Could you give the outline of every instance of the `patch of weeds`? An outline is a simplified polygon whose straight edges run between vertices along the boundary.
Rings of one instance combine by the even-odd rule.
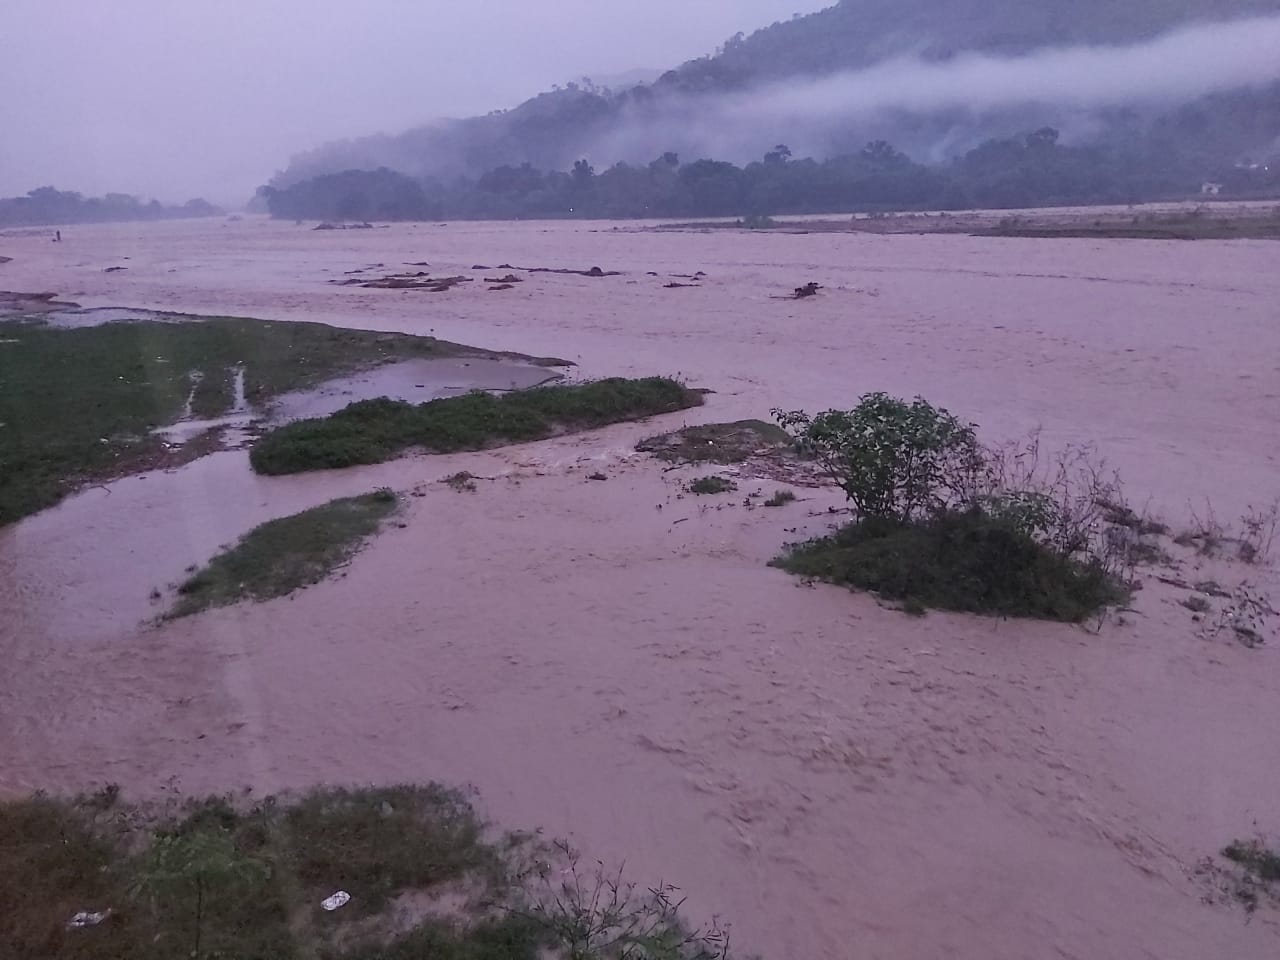
[[[1135,532],[1135,535],[1122,546],[1130,562],[1134,564],[1159,565],[1172,563],[1173,559],[1165,549],[1156,541],[1143,537]]]
[[[726,465],[742,463],[752,456],[792,449],[792,439],[778,426],[759,420],[746,420],[728,423],[705,424],[686,427],[677,431],[648,438],[637,444],[636,451],[651,453],[663,460],[674,463],[713,463]]]
[[[476,477],[468,471],[461,471],[445,478],[441,481],[458,493],[468,492],[473,493],[477,491]]]
[[[214,958],[227,956],[288,958],[296,954],[288,925],[288,909],[278,884],[272,882],[272,864],[240,842],[233,830],[208,818],[170,831],[157,832],[150,845],[133,866],[132,892],[150,910],[156,945],[171,955]]]
[[[1167,536],[1171,529],[1164,523],[1137,512],[1124,503],[1115,502],[1104,497],[1097,504],[1101,511],[1104,522],[1134,531],[1139,536]]]
[[[1280,524],[1280,497],[1263,510],[1250,507],[1242,516],[1240,520],[1242,532],[1238,545],[1239,558],[1248,563],[1263,563],[1269,559]]]
[[[117,868],[123,853],[94,830],[90,814],[76,805],[39,796],[0,804],[0,904],[0,957],[73,957],[93,960],[144,955],[146,933],[133,922],[127,906],[127,881]],[[69,920],[79,912],[101,913],[111,912],[100,924],[82,929],[68,929]]]
[[[324,960],[468,960],[544,960],[553,942],[544,926],[531,919],[513,915],[497,918],[486,918],[477,923],[465,924],[436,919],[426,921],[406,934],[388,943],[380,939],[374,939],[351,948],[322,954]]]
[[[498,844],[484,840],[484,825],[461,793],[436,785],[357,789],[321,788],[299,797],[268,798],[254,805],[245,798],[215,797],[187,802],[168,814],[124,802],[115,792],[68,801],[38,796],[0,803],[0,957],[64,957],[76,960],[232,960],[421,960],[534,960],[552,956],[585,960],[728,960],[728,933],[716,925],[705,931],[690,930],[680,914],[682,900],[673,886],[638,887],[600,865],[587,873],[566,844],[544,845],[529,834],[509,834]],[[475,894],[443,917],[428,906],[462,887]],[[320,902],[339,889],[350,893],[350,901],[331,913]]]
[[[554,845],[559,854],[554,876],[549,865],[537,874],[542,887],[530,890],[528,902],[515,908],[512,915],[530,922],[549,936],[550,942],[559,948],[552,955],[587,960],[730,960],[730,931],[714,921],[708,929],[690,929],[679,912],[684,901],[677,888],[667,883],[641,890],[636,884],[625,881],[620,870],[610,872],[600,863],[585,871],[580,868],[578,854],[562,841]]]
[[[871,517],[842,528],[832,536],[793,546],[772,565],[802,576],[873,592],[888,600],[947,610],[1073,622],[1080,622],[1127,597],[1127,589],[1100,566],[1067,557],[1003,522],[976,511],[948,512],[929,519],[906,523]]]
[[[1193,547],[1200,555],[1208,557],[1217,555],[1224,543],[1231,539],[1225,526],[1218,521],[1211,504],[1206,503],[1203,516],[1197,514],[1195,510],[1191,510],[1193,523],[1190,528],[1179,533],[1174,539],[1175,544],[1185,547]]]
[[[436,785],[422,786],[405,785],[357,790],[327,789],[305,795],[284,813],[284,826],[294,878],[314,903],[338,889],[349,891],[353,899],[339,920],[377,913],[396,895],[406,890],[422,888],[460,878],[475,871],[496,871],[501,869],[494,852],[482,839],[482,823],[462,794]]]
[[[773,508],[781,507],[785,505],[796,501],[797,497],[793,491],[780,489],[763,502],[763,506]]]
[[[901,611],[909,616],[918,617],[923,617],[927,615],[928,609],[921,601],[913,597],[909,597],[901,604]]]
[[[697,495],[717,495],[737,491],[737,486],[732,480],[716,475],[710,475],[693,480],[688,485],[688,492]]]
[[[1227,846],[1222,852],[1223,856],[1241,866],[1264,883],[1280,882],[1280,850],[1272,850],[1262,841],[1257,839],[1249,841],[1236,841]]]
[[[633,380],[614,378],[577,385],[540,387],[494,395],[481,392],[414,405],[384,398],[355,403],[327,418],[298,421],[265,434],[252,449],[249,460],[258,473],[275,475],[383,462],[415,447],[434,453],[448,453],[544,439],[562,433],[586,430],[702,405],[704,395],[668,378],[653,377]]]
[[[0,321],[0,340],[10,340],[0,357],[0,527],[50,506],[84,484],[181,463],[207,452],[211,445],[193,441],[173,450],[153,431],[182,419],[189,400],[193,416],[214,417],[230,413],[235,403],[233,370],[243,368],[246,402],[259,409],[279,395],[396,360],[420,357],[494,356],[489,352],[428,337],[344,329],[316,323],[189,317],[168,322],[155,320],[116,322],[81,328],[61,328],[30,321]]]
[[[179,586],[180,599],[169,617],[180,617],[247,599],[262,601],[286,595],[305,586],[320,582],[353,556],[363,544],[397,508],[398,498],[388,489],[361,496],[335,500],[321,506],[263,524],[246,534],[235,546],[215,557],[210,563]]]
[[[1263,645],[1268,640],[1270,619],[1280,614],[1272,606],[1269,597],[1247,582],[1241,584],[1227,596],[1216,620],[1201,631],[1201,636],[1209,640],[1227,630],[1243,646],[1253,648]]]
[[[1206,597],[1196,594],[1188,597],[1181,601],[1181,605],[1195,613],[1206,613],[1211,609],[1211,605],[1209,601]]]

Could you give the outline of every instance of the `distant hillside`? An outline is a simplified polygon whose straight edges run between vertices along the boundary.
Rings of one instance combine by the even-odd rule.
[[[842,0],[833,7],[730,39],[716,56],[694,60],[664,75],[658,83],[686,90],[720,90],[794,76],[862,68],[893,57],[913,55],[929,60],[941,60],[965,52],[1016,56],[1044,46],[1125,44],[1148,40],[1181,24],[1211,22],[1280,12],[1280,0]]]
[[[908,70],[964,69],[967,53],[1006,58],[1032,55],[1025,70],[1037,70],[1040,50],[1082,44],[1123,57],[1125,46],[1150,41],[1175,28],[1280,13],[1280,0],[843,0],[831,8],[730,38],[717,53],[673,68],[652,83],[617,89],[575,84],[538,95],[512,109],[466,119],[442,121],[403,132],[332,143],[296,157],[270,184],[279,190],[316,177],[353,170],[389,169],[421,180],[431,196],[457,177],[475,179],[503,167],[565,172],[582,158],[601,168],[620,162],[644,164],[667,153],[744,163],[759,158],[780,141],[819,160],[857,153],[867,142],[886,141],[917,160],[936,166],[950,163],[989,140],[1016,137],[1048,125],[1060,131],[1065,145],[1104,145],[1119,155],[1141,159],[1161,153],[1162,183],[1186,185],[1245,159],[1280,154],[1280,109],[1274,84],[1226,90],[1206,79],[1204,96],[1161,97],[1146,89],[1146,100],[1090,106],[1067,90],[1019,99],[1018,83],[1006,83],[999,104],[980,100],[912,107],[910,97],[889,106],[861,103],[879,86],[903,81],[901,75],[883,76],[885,62],[913,64]],[[788,112],[784,95],[856,70],[883,71],[856,77],[839,90],[794,93],[806,109]],[[1149,63],[1117,71],[1120,81],[1153,76]],[[1228,65],[1236,51],[1212,47],[1212,62]],[[931,78],[916,88],[946,89],[946,81]],[[832,99],[830,110],[813,106],[819,94]],[[1198,78],[1202,71],[1184,69],[1173,79]],[[1086,80],[1087,66],[1067,77]],[[1280,55],[1272,77],[1280,80]]]

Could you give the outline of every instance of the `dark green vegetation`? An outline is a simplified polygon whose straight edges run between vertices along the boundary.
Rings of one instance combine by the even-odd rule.
[[[762,85],[799,83],[904,57],[941,70],[969,55],[1020,56],[1042,47],[1082,44],[1118,46],[1146,41],[1176,27],[1277,12],[1274,0],[1142,0],[1132,3],[1083,0],[1067,5],[1043,0],[845,0],[821,11],[729,38],[714,55],[687,62],[653,82],[608,90],[584,78],[505,110],[374,138],[330,144],[298,157],[263,193],[273,215],[290,218],[748,217],[847,210],[1002,208],[1180,198],[1199,194],[1205,180],[1222,183],[1224,196],[1276,196],[1280,189],[1275,143],[1280,131],[1276,83],[1154,103],[1092,108],[1072,102],[1069,89],[1034,106],[901,108],[803,118],[755,117],[734,122],[718,97],[749,97]],[[1076,130],[1072,145],[1043,150],[1043,136],[1026,132],[1051,127]],[[778,142],[813,144],[814,159],[794,160]],[[726,142],[751,146],[730,156],[719,152]],[[939,158],[939,146],[951,143],[957,148]],[[901,156],[938,158],[926,165]]]
[[[733,481],[717,475],[711,475],[692,480],[688,486],[689,492],[695,495],[717,495],[735,491],[737,487]]]
[[[795,546],[773,563],[797,575],[878,593],[883,599],[954,611],[1075,622],[1083,621],[1100,609],[1123,600],[1127,593],[1101,568],[1065,557],[1004,523],[977,511],[967,513],[946,513],[908,525],[884,520],[865,520],[846,527],[830,537]]]
[[[1199,213],[1134,218],[1128,222],[1099,222],[1092,225],[1080,223],[1056,225],[1024,225],[1016,221],[1006,222],[988,231],[978,231],[979,235],[1002,237],[1035,238],[1133,239],[1196,240],[1209,239],[1280,239],[1280,210],[1268,216],[1230,217]]]
[[[1128,597],[1126,571],[1145,559],[1138,551],[1146,545],[1132,528],[1129,537],[1112,537],[1106,517],[1123,526],[1139,520],[1119,499],[1119,486],[1085,455],[1063,453],[1043,471],[1038,444],[1011,450],[987,449],[978,444],[975,427],[920,398],[908,402],[880,393],[866,394],[852,411],[831,410],[816,416],[775,411],[775,418],[790,431],[799,450],[813,458],[848,497],[857,519],[831,536],[792,546],[773,564],[798,575],[874,592],[917,615],[929,607],[968,612],[1078,622]]]
[[[0,803],[0,956],[16,958],[68,957],[78,960],[216,960],[423,960],[530,960],[549,955],[590,958],[642,957],[657,960],[727,960],[727,949],[716,933],[689,933],[670,898],[644,899],[602,874],[581,878],[568,847],[546,848],[514,834],[494,838],[461,793],[436,785],[358,789],[318,789],[296,798],[215,798],[158,808],[126,805],[113,787],[69,801],[40,796]],[[444,917],[412,904],[462,892],[464,904]],[[330,912],[320,902],[340,890],[350,894],[350,902]],[[551,880],[552,869],[573,877],[573,885]],[[392,916],[398,899],[410,913]],[[616,890],[621,897],[596,896]]]
[[[384,462],[415,446],[436,453],[483,449],[504,444],[526,442],[693,407],[703,403],[702,394],[668,378],[653,377],[633,380],[616,378],[569,386],[547,386],[495,395],[480,393],[431,401],[418,405],[385,399],[358,402],[326,418],[295,422],[268,433],[252,448],[251,463],[258,473],[279,474]]]
[[[67,330],[25,320],[0,320],[0,526],[56,503],[81,484],[181,462],[209,449],[209,443],[195,440],[174,451],[151,431],[182,418],[189,398],[193,418],[213,418],[232,411],[236,368],[243,368],[247,403],[258,408],[284,392],[315,386],[328,379],[399,359],[491,354],[432,338],[342,329],[320,324],[216,318],[178,322],[143,320]]]
[[[1244,907],[1247,912],[1253,913],[1263,901],[1280,902],[1280,850],[1274,849],[1260,838],[1247,841],[1236,840],[1221,851],[1223,857],[1237,865],[1236,871],[1219,874],[1221,891]]]
[[[0,226],[151,220],[221,215],[222,211],[202,199],[194,199],[179,207],[162,205],[156,200],[145,203],[138,198],[127,194],[112,193],[101,197],[86,198],[78,193],[45,186],[30,191],[25,197],[0,198]]]
[[[924,165],[882,139],[821,159],[793,159],[784,144],[746,166],[708,158],[686,163],[670,152],[646,164],[619,163],[599,173],[583,159],[569,172],[503,165],[476,178],[421,182],[387,169],[326,174],[282,188],[263,188],[272,215],[288,219],[423,220],[451,219],[733,217],[747,213],[740,226],[767,230],[770,215],[856,211],[953,210],[1126,203],[1199,197],[1205,180],[1221,183],[1222,197],[1261,198],[1280,196],[1280,165],[1241,170],[1225,157],[1162,151],[1168,132],[1151,132],[1152,144],[1063,145],[1055,128],[1043,127],[1033,132],[992,139],[942,165]],[[1073,227],[1076,236],[1202,238],[1274,235],[1266,225],[1240,227],[1150,223],[1090,230]],[[990,236],[1071,236],[1056,229],[1010,225],[989,230]],[[1216,118],[1210,104],[1201,113]]]
[[[1265,883],[1280,882],[1280,850],[1269,849],[1262,841],[1254,840],[1249,842],[1235,841],[1223,850],[1223,856],[1239,864],[1257,878]]]
[[[694,425],[669,433],[648,438],[637,444],[637,451],[652,453],[661,459],[675,463],[713,463],[725,465],[742,463],[752,456],[791,448],[791,439],[784,430],[773,424],[758,420],[745,420],[736,422]]]
[[[795,493],[789,490],[777,490],[771,497],[764,501],[764,507],[775,508],[784,506],[790,503],[795,502],[797,498]]]
[[[373,535],[397,507],[397,496],[387,489],[362,496],[336,500],[291,516],[269,521],[249,532],[236,545],[217,556],[178,588],[181,598],[170,616],[179,617],[246,599],[261,601],[280,597],[324,579],[353,556],[367,538]]]

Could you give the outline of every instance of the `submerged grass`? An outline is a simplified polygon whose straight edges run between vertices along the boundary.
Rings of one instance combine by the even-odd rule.
[[[230,413],[234,403],[234,369],[243,368],[246,402],[259,407],[282,393],[314,386],[328,379],[401,359],[491,354],[434,338],[344,329],[315,323],[278,322],[236,318],[192,318],[173,322],[141,320],[78,328],[58,328],[33,320],[0,321],[0,527],[52,505],[84,483],[180,462],[200,450],[191,443],[182,451],[170,451],[153,430],[180,420],[189,403],[192,417],[211,418]]]
[[[695,495],[717,495],[736,491],[737,487],[735,483],[727,478],[715,475],[711,475],[694,479],[688,486],[689,492]]]
[[[263,600],[279,597],[322,580],[350,558],[396,508],[398,501],[393,491],[383,490],[365,495],[335,500],[323,505],[260,525],[179,586],[180,599],[169,616],[179,617],[246,599]]]
[[[301,421],[284,426],[263,436],[251,451],[251,462],[256,472],[273,475],[384,462],[415,446],[436,454],[481,449],[508,443],[526,442],[701,405],[702,394],[668,378],[654,377],[633,380],[617,378],[570,386],[547,386],[497,395],[478,393],[416,405],[387,399],[360,401],[326,418]]]
[[[648,438],[637,444],[637,451],[651,453],[661,459],[675,463],[714,463],[724,465],[742,463],[755,454],[792,448],[793,443],[788,434],[776,425],[759,420],[746,420],[734,422],[693,425],[677,431]]]
[[[488,840],[485,825],[463,793],[437,784],[350,789],[320,788],[299,796],[251,800],[224,796],[162,807],[127,805],[113,792],[67,800],[36,796],[0,804],[0,956],[18,958],[66,957],[75,960],[216,960],[422,960],[533,960],[542,956],[728,959],[728,952],[710,937],[683,936],[681,952],[667,951],[657,935],[683,930],[677,903],[640,901],[601,895],[603,888],[550,881],[564,873],[553,848],[511,835]],[[322,901],[341,889],[351,898],[337,910],[324,911]],[[430,907],[449,899],[447,916]]]
[[[899,601],[913,613],[928,608],[1078,623],[1125,596],[1125,589],[1102,570],[1065,557],[1000,522],[978,512],[952,513],[910,524],[868,519],[845,527],[832,536],[792,546],[773,565],[798,575],[873,592],[888,600]]]

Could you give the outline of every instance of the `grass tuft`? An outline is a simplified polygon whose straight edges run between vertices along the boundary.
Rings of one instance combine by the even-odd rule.
[[[355,554],[367,537],[377,532],[383,521],[395,511],[399,499],[391,490],[381,490],[358,497],[341,499],[286,517],[270,521],[249,532],[233,547],[219,555],[179,586],[180,600],[169,616],[180,617],[247,599],[260,601],[284,596],[300,588],[322,581]]]
[[[736,491],[738,486],[732,481],[721,476],[711,475],[692,480],[688,486],[689,492],[696,495],[717,495]]]
[[[735,422],[693,425],[677,431],[648,438],[636,445],[637,451],[651,453],[661,459],[674,463],[713,463],[726,465],[742,463],[755,454],[791,449],[794,445],[789,435],[778,426],[761,420],[746,420]]]
[[[481,449],[512,443],[526,442],[697,406],[703,402],[702,394],[668,378],[653,377],[634,380],[616,378],[569,386],[547,386],[495,395],[478,392],[417,405],[383,398],[355,403],[326,418],[300,421],[279,428],[262,437],[251,451],[251,464],[258,473],[274,475],[384,462],[415,446],[436,454]]]
[[[772,565],[799,575],[876,593],[887,600],[900,601],[914,612],[918,607],[1072,622],[1079,622],[1125,596],[1124,588],[1100,569],[1063,556],[1001,522],[978,512],[945,513],[933,519],[906,524],[872,518],[846,526],[832,536],[793,546]]]
[[[777,508],[796,501],[797,498],[795,493],[789,490],[780,489],[774,493],[771,497],[764,501],[764,507]]]

